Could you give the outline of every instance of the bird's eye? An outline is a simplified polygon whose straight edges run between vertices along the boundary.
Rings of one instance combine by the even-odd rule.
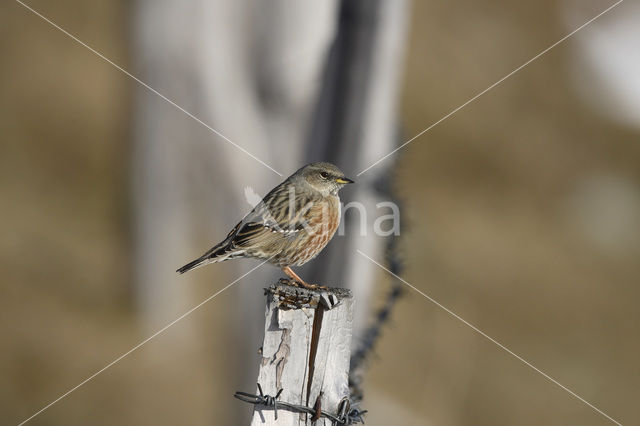
[[[320,175],[323,179],[327,179],[329,176],[330,175],[326,172],[321,172]]]

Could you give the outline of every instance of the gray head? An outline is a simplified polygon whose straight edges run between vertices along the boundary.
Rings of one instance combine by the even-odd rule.
[[[346,177],[342,171],[336,166],[330,163],[324,162],[311,163],[303,167],[291,176],[291,179],[299,180],[301,183],[308,184],[311,188],[320,192],[325,196],[330,194],[335,195],[341,188],[347,184],[353,183],[354,181]]]

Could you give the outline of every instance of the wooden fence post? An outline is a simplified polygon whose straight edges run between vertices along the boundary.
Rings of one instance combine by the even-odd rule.
[[[353,298],[350,290],[338,288],[323,290],[310,290],[289,286],[284,279],[266,289],[267,302],[265,320],[265,330],[258,381],[265,394],[273,396],[282,388],[278,401],[310,407],[320,404],[322,411],[335,414],[341,401],[349,396],[348,380],[353,311]],[[294,412],[280,406],[276,422],[274,409],[256,405],[251,425],[297,426],[302,425],[332,425],[331,421],[324,417],[312,423],[312,415]]]

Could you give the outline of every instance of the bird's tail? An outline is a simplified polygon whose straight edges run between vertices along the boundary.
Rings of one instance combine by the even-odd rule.
[[[212,248],[202,256],[177,269],[177,272],[181,274],[205,265],[211,263],[220,262],[238,257],[242,257],[246,251],[231,248],[226,240],[224,242]]]
[[[203,266],[211,262],[210,258],[205,257],[201,257],[199,258],[194,260],[186,264],[178,269],[177,270],[178,273],[182,274],[198,267]]]

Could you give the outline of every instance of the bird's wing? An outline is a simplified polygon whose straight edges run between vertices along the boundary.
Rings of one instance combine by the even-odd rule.
[[[305,232],[305,226],[308,222],[308,217],[316,197],[310,194],[290,193],[288,185],[280,185],[273,190],[233,229],[235,234],[232,240],[232,246],[240,248],[249,248],[255,246],[267,246],[280,241],[284,238],[294,238],[302,232]]]

